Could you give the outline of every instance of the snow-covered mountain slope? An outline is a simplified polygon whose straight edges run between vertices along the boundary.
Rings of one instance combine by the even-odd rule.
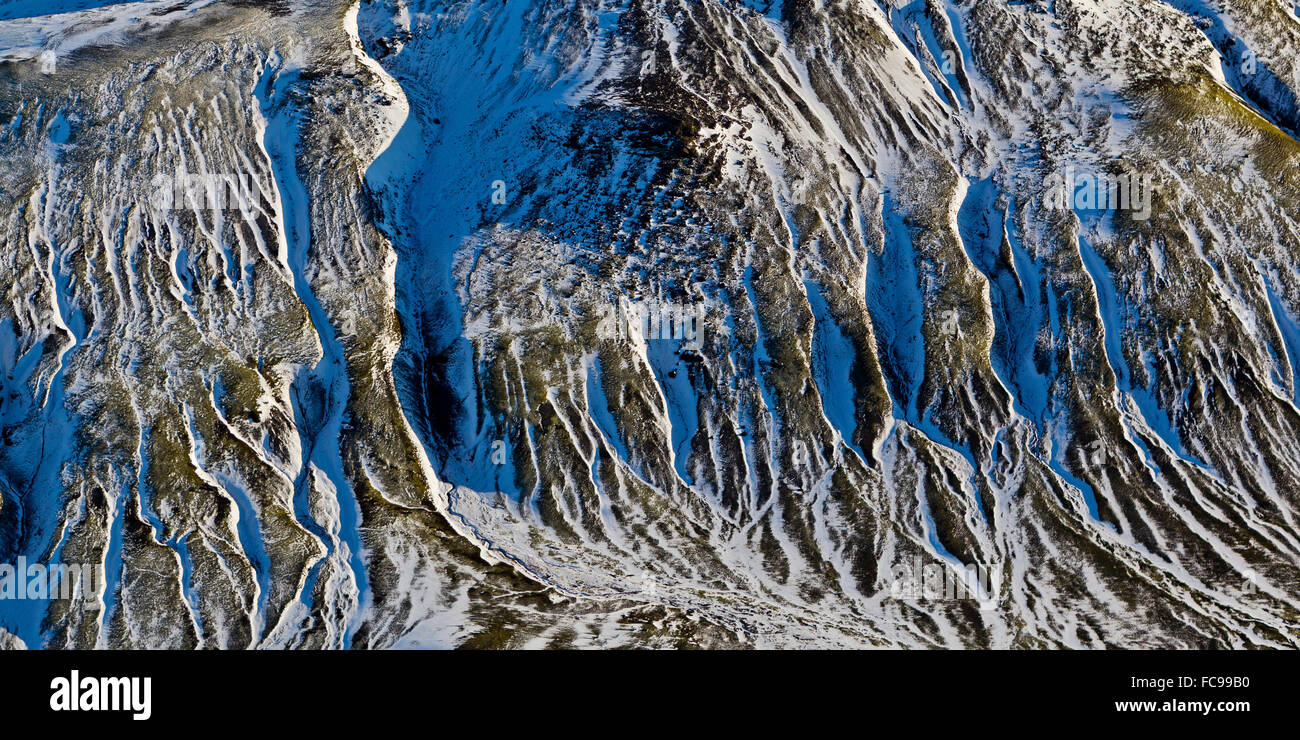
[[[67,601],[0,601],[0,638],[32,647],[542,647],[547,646],[1282,647],[1300,644],[1300,282],[1296,11],[1281,1],[600,0],[316,2],[81,3],[45,17],[0,10],[0,229],[8,299],[0,307],[0,562],[102,563],[103,577]],[[980,573],[945,595],[927,588]]]

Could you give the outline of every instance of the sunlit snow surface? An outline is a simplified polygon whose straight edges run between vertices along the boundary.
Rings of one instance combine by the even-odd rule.
[[[890,1],[833,3],[677,0],[68,3],[0,2],[0,231],[8,299],[0,308],[0,560],[100,564],[105,578],[66,601],[0,600],[0,645],[39,647],[1295,647],[1300,641],[1300,474],[1297,75],[1300,23],[1289,6],[1240,0]],[[1050,182],[1063,173],[1149,178],[1148,215],[1077,201],[1054,207]],[[250,197],[227,208],[165,208],[152,183],[181,172],[248,176]],[[912,578],[951,583],[978,569],[989,580],[970,589],[916,594]],[[655,321],[627,326],[629,306]],[[672,322],[698,316],[689,339]]]
[[[112,2],[85,0],[17,0],[0,4],[0,60],[32,59],[47,51],[62,56],[88,46],[126,43],[130,30],[144,25],[169,22],[183,16],[189,11],[210,4],[214,0],[190,0],[184,3],[173,0],[154,0],[147,2]]]

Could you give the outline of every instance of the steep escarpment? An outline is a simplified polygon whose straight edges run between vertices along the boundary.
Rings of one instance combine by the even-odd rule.
[[[109,7],[64,14],[63,25],[0,20],[8,44],[0,109],[3,256],[0,559],[100,564],[104,576],[71,600],[0,605],[0,628],[29,647],[748,646],[1144,647],[1295,646],[1298,618],[1300,427],[1295,380],[1300,349],[1293,40],[1300,24],[1284,4],[1157,2],[538,0],[534,2],[321,2],[302,4],[188,3],[142,24]]]

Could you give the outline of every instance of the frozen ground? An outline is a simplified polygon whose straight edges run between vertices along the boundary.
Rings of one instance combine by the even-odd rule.
[[[1300,361],[1296,69],[1300,22],[1289,4],[1240,0],[871,1],[587,0],[246,3],[0,3],[0,227],[8,299],[0,305],[0,560],[102,563],[105,579],[64,602],[0,601],[0,637],[12,646],[187,647],[1295,647],[1300,639]],[[165,208],[154,183],[182,172],[247,178],[248,194],[225,207]],[[948,595],[907,592],[909,579],[958,581],[975,569],[992,579]],[[1113,204],[1098,183],[1139,183]]]

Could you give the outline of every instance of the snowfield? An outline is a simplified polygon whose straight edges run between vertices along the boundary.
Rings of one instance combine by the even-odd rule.
[[[1300,23],[1291,4],[1245,0],[458,0],[91,2],[0,3],[0,273],[7,287],[0,318],[0,647],[295,648],[605,647],[1228,648],[1300,646],[1300,118]],[[104,575],[66,600],[5,599],[5,563],[91,563]],[[244,183],[243,198],[156,198],[154,182],[177,174]]]

